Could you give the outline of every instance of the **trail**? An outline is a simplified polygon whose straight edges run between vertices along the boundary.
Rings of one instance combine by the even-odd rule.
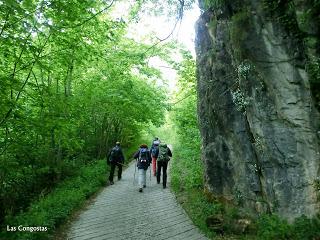
[[[96,199],[76,220],[72,225],[67,239],[81,240],[90,239],[98,240],[147,239],[155,239],[160,240],[165,239],[184,240],[188,239],[192,240],[203,239],[207,239],[203,234],[199,233],[198,229],[195,227],[182,208],[177,202],[173,194],[170,190],[170,182],[167,189],[163,189],[161,184],[156,184],[156,178],[152,176],[150,182],[149,169],[147,176],[147,188],[144,189],[143,193],[139,193],[137,184],[133,184],[133,178],[135,166],[133,162],[123,173],[122,179],[113,185],[106,188],[98,195]]]

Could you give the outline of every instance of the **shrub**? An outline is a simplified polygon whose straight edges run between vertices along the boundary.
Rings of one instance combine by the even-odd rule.
[[[287,221],[281,219],[276,215],[262,215],[258,220],[257,224],[258,229],[257,234],[261,239],[280,239],[278,240],[285,239],[290,239],[291,235],[291,227],[287,222]]]
[[[6,224],[10,226],[38,226],[47,227],[48,231],[44,232],[24,232],[20,231],[12,232],[5,232],[0,235],[0,239],[17,239],[22,240],[26,239],[31,240],[42,239],[48,239],[55,229],[58,226],[66,220],[74,210],[79,208],[84,203],[86,199],[98,190],[106,181],[106,165],[105,160],[100,160],[89,163],[90,164],[81,168],[78,175],[59,184],[56,189],[47,195],[42,197],[36,201],[29,207],[27,211],[21,213],[16,216],[8,217],[6,220]]]

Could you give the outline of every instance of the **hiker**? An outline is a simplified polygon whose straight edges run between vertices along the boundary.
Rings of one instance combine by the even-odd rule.
[[[172,157],[172,153],[166,143],[160,143],[159,147],[159,151],[157,161],[157,183],[160,184],[161,170],[162,167],[163,183],[163,188],[166,188],[167,178],[167,170],[168,162],[170,161],[170,157]]]
[[[152,142],[151,149],[152,165],[153,175],[156,176],[156,164],[159,151],[159,146],[160,142],[159,138],[155,137],[155,138]]]
[[[116,166],[118,166],[118,180],[121,180],[122,169],[125,159],[123,152],[120,146],[120,142],[116,142],[116,146],[111,149],[107,157],[107,161],[108,165],[111,165],[111,167],[109,179],[110,185],[112,185],[114,184],[113,179]]]
[[[138,178],[139,192],[141,192],[144,190],[142,189],[146,187],[146,173],[149,166],[150,166],[151,158],[150,152],[147,145],[145,144],[141,144],[139,150],[134,154],[133,158],[136,159],[137,163],[138,173]]]

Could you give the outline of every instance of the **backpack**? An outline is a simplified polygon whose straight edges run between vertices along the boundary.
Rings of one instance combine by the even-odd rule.
[[[139,162],[143,164],[147,164],[148,162],[148,149],[146,148],[141,148],[139,154],[139,159],[138,157]]]
[[[160,143],[160,141],[158,140],[154,140],[153,142],[153,146],[157,145],[157,147]]]
[[[151,149],[151,155],[154,157],[156,157],[158,149],[159,149],[159,146],[158,145],[154,145]]]
[[[116,146],[112,148],[110,155],[110,160],[114,162],[120,160],[121,160],[121,148],[118,146]]]
[[[158,156],[157,161],[163,161],[168,162],[170,159],[168,153],[168,149],[166,144],[160,144],[159,148],[159,152]]]

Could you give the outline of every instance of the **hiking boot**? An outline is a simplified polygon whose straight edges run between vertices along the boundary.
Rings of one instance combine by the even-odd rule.
[[[141,188],[139,188],[139,192],[143,192],[143,189]]]
[[[121,179],[121,177],[118,177],[118,181],[122,180]]]
[[[112,181],[110,181],[110,185],[113,185],[115,183]]]
[[[163,189],[167,188],[165,187],[167,186],[163,185]]]
[[[160,180],[159,183],[157,180],[157,184],[160,184]]]
[[[146,188],[146,185],[143,185],[143,188]]]

